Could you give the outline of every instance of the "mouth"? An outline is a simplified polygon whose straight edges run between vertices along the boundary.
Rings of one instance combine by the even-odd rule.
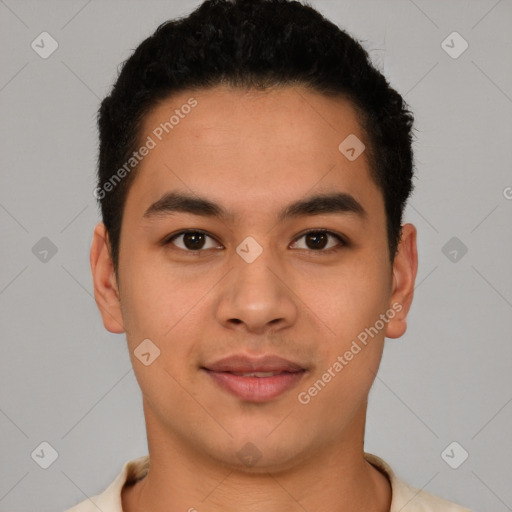
[[[206,372],[217,386],[244,401],[255,402],[265,402],[276,398],[296,386],[308,370],[297,363],[275,356],[265,356],[257,358],[240,355],[234,355],[200,368]]]

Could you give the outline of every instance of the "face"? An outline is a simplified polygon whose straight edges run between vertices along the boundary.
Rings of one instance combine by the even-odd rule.
[[[114,279],[102,225],[98,225],[91,254],[97,299],[107,330],[126,333],[133,368],[142,392],[150,445],[182,450],[224,464],[250,467],[252,471],[290,467],[327,451],[346,449],[362,437],[367,397],[381,358],[385,334],[394,338],[404,333],[416,269],[414,228],[407,225],[395,263],[390,263],[383,196],[371,178],[366,152],[353,159],[365,138],[350,102],[290,87],[263,92],[250,92],[221,87],[175,95],[153,109],[146,117],[140,139],[149,149],[140,161],[125,204],[120,242],[119,280]],[[340,144],[350,135],[355,152]]]

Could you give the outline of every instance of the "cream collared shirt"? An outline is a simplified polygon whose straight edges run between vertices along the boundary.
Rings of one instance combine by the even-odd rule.
[[[389,465],[382,459],[369,453],[365,453],[366,460],[386,475],[391,483],[392,497],[390,512],[472,512],[470,510],[421,490],[412,487],[397,477]],[[120,473],[110,485],[101,493],[85,500],[64,512],[108,512],[122,512],[121,492],[124,485],[128,485],[145,476],[149,466],[149,456],[146,455],[125,463]]]

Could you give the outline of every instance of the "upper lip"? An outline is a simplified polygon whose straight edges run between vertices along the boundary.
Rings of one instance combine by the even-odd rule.
[[[296,372],[306,369],[299,364],[275,355],[266,355],[257,357],[253,357],[242,354],[236,354],[221,359],[204,366],[205,369],[218,372]]]

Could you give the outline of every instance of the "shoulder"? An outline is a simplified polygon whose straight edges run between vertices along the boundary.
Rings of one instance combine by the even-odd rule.
[[[365,453],[365,459],[387,476],[391,484],[392,492],[392,499],[390,512],[472,512],[471,510],[422,490],[413,487],[397,477],[391,467],[382,459],[372,454]]]
[[[98,512],[99,509],[103,512],[123,512],[122,508],[121,493],[124,486],[132,484],[146,475],[149,467],[149,456],[146,455],[126,462],[121,471],[110,485],[101,493],[90,497],[64,512]]]

